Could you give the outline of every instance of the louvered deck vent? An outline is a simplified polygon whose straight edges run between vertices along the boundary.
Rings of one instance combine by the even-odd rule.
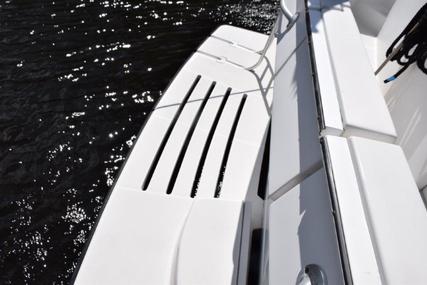
[[[206,92],[194,116],[190,127],[181,146],[179,154],[176,160],[169,163],[175,163],[167,188],[163,190],[168,194],[173,194],[176,181],[179,175],[186,170],[181,167],[186,155],[192,151],[190,147],[192,138],[201,117],[207,106],[208,101],[210,100],[217,85],[217,82],[211,82],[210,86],[205,90],[198,89],[197,92]],[[171,135],[177,123],[179,123],[181,115],[186,106],[195,102],[191,98],[202,78],[199,74],[188,90],[168,128],[158,148],[145,179],[143,186],[144,191],[148,190],[155,171],[159,171],[157,167],[166,145],[176,143],[171,139]],[[208,153],[220,119],[232,91],[232,88],[227,88],[224,94],[215,94],[215,97],[221,97],[221,102],[217,110],[204,143],[203,149],[201,153],[196,171],[190,175],[194,178],[190,195],[193,199],[197,194],[200,180]],[[223,138],[226,142],[224,151],[215,155],[222,156],[221,164],[217,178],[215,188],[214,197],[219,198],[221,194],[222,183],[226,174],[227,163],[230,153],[233,141],[246,100],[247,96],[245,93],[241,98],[237,108],[235,111],[234,120],[229,124],[232,124],[228,136]]]

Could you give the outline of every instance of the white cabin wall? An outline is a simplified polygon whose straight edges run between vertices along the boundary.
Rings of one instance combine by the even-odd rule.
[[[395,81],[386,84],[382,81],[395,73],[402,67],[395,62],[389,62],[377,76],[377,81],[385,98],[395,126],[398,137],[397,143],[401,145],[408,160],[415,179],[420,189],[427,186],[427,132],[426,128],[427,122],[427,99],[425,95],[427,88],[427,77],[415,65],[411,67]],[[425,0],[350,0],[352,12],[357,23],[360,34],[371,63],[373,72],[385,60],[386,51],[395,38],[399,35],[419,9],[425,4]]]
[[[376,69],[380,62],[377,57],[377,37],[392,7],[396,0],[350,0],[351,8],[353,14],[358,27],[363,44],[364,44],[370,60],[373,70]]]
[[[427,186],[427,101],[426,93],[427,87],[427,76],[419,70],[417,66],[412,66],[406,72],[402,74],[390,88],[385,96],[389,108],[398,134],[398,143],[403,149],[407,158],[418,187],[420,189]]]
[[[361,33],[367,35],[374,36],[378,35],[379,32],[384,23],[389,12],[396,0],[350,0],[352,11]]]
[[[427,86],[427,75],[421,72],[415,64],[408,68],[402,75],[392,82],[385,84],[382,81],[399,70],[401,66],[394,62],[390,62],[379,75],[378,79],[394,122],[398,136],[397,143],[401,145],[409,162],[410,166],[418,187],[423,189],[427,184],[427,98],[426,94]],[[378,36],[377,47],[377,53],[378,61],[381,62],[385,57],[386,50],[392,42],[402,31],[421,7],[425,4],[425,0],[397,0],[383,26]]]

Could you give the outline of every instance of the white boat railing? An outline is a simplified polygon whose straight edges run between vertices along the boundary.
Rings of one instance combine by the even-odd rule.
[[[272,43],[277,34],[279,23],[280,17],[278,17],[275,23],[268,39],[263,49],[257,52],[260,54],[259,60],[255,64],[251,66],[246,68],[246,70],[252,71],[260,65],[265,57],[268,49]],[[281,0],[280,3],[280,10],[285,18],[286,18],[288,22],[286,28],[286,30],[282,33],[285,34],[290,30],[297,20],[299,15],[299,13],[292,14],[289,10],[286,5],[285,0]]]
[[[289,10],[286,5],[285,0],[280,0],[280,8],[283,14],[284,15],[288,22],[288,27],[293,25],[297,19],[298,17],[298,12],[297,12],[293,15]]]

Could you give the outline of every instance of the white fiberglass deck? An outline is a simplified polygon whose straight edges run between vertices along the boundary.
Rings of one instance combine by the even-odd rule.
[[[187,62],[174,79],[152,113],[132,150],[109,198],[76,278],[76,284],[229,284],[234,283],[245,284],[249,229],[260,224],[251,218],[261,201],[256,192],[265,139],[270,120],[270,106],[272,101],[275,43],[271,46],[262,64],[252,73],[241,66],[253,66],[257,61],[268,36],[229,26],[221,26],[199,48]]]
[[[173,81],[151,115],[116,184],[153,193],[212,198],[216,195],[235,200],[244,200],[256,158],[262,145],[269,120],[269,111],[272,98],[272,85],[273,61],[264,61],[254,74],[232,63],[248,66],[253,65],[260,56],[253,51],[262,49],[267,36],[224,25],[202,44],[198,51],[192,56]],[[227,164],[223,178],[219,177],[221,164]],[[222,182],[220,194],[216,194],[218,182]],[[233,38],[239,39],[240,34],[240,42],[230,44]],[[269,54],[274,56],[274,46]],[[224,152],[228,157],[223,162]],[[242,33],[247,35],[245,43]]]
[[[301,13],[294,29],[277,42],[275,89],[272,116],[269,181],[268,220],[268,264],[264,279],[270,284],[294,284],[302,272],[311,264],[319,265],[323,270],[329,284],[424,284],[426,263],[427,213],[419,191],[425,183],[423,171],[426,158],[424,154],[426,127],[422,124],[425,101],[425,75],[417,70],[408,70],[404,76],[393,82],[388,93],[383,93],[384,85],[374,74],[374,70],[364,44],[357,15],[372,18],[368,12],[378,12],[374,7],[392,5],[394,1],[309,0],[307,14]],[[379,55],[382,62],[386,49],[425,1],[421,0],[413,1],[396,0],[378,37],[378,48],[384,46]],[[285,0],[291,13],[306,11],[305,1]],[[318,112],[320,126],[317,130],[315,106]],[[409,165],[400,146],[409,158]],[[322,143],[322,151],[319,146],[319,136]],[[286,29],[282,24],[280,31]]]

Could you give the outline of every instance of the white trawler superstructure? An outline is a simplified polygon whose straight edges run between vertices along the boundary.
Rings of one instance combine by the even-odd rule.
[[[374,72],[384,59],[387,49],[409,23],[416,23],[404,34],[407,39],[426,32],[427,14],[411,22],[426,0],[282,0],[277,22],[270,36],[230,26],[221,26],[204,42],[179,71],[156,106],[140,134],[106,202],[81,263],[74,276],[74,284],[324,284],[425,284],[427,264],[427,212],[423,200],[427,193],[427,77],[422,71],[423,64],[403,63],[406,71],[391,78],[401,67],[392,57],[404,44],[392,49],[391,60],[375,76]],[[425,38],[416,46],[425,48]],[[384,80],[397,78],[385,85]]]

